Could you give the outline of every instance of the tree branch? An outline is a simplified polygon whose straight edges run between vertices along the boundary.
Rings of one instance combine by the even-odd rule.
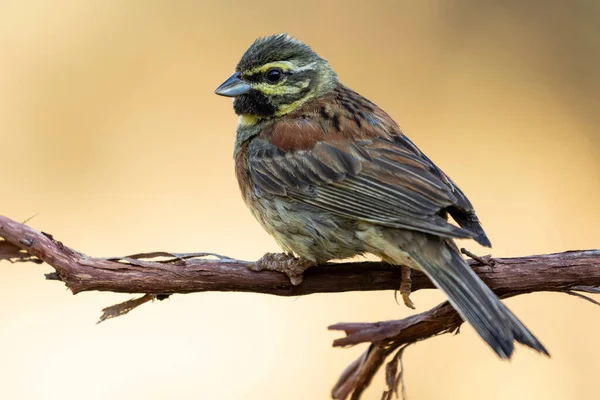
[[[209,253],[191,253],[181,254],[164,252],[144,253],[124,257],[94,258],[68,248],[48,234],[42,233],[0,215],[0,260],[27,262],[46,262],[57,271],[47,275],[48,279],[63,281],[74,294],[93,290],[144,294],[144,296],[107,308],[101,320],[124,314],[139,305],[171,294],[210,291],[233,291],[263,293],[284,296],[296,296],[317,293],[382,290],[397,290],[401,278],[401,269],[382,262],[357,262],[333,263],[307,270],[302,285],[293,286],[285,275],[271,271],[254,272],[249,269],[253,262],[237,260]],[[447,332],[456,332],[462,323],[461,318],[448,303],[443,303],[430,310],[401,320],[372,323],[343,323],[332,325],[329,329],[345,331],[346,336],[334,341],[334,346],[349,346],[364,342],[371,343],[369,349],[343,372],[331,395],[337,399],[358,399],[375,374],[392,353],[396,352],[386,368],[388,389],[383,398],[388,399],[397,391],[402,379],[401,355],[407,345]],[[600,250],[586,250],[544,255],[510,258],[486,258],[470,261],[474,271],[500,298],[539,291],[563,292],[591,299],[577,292],[599,293],[600,289]],[[412,271],[412,291],[434,287],[427,277],[416,271]]]

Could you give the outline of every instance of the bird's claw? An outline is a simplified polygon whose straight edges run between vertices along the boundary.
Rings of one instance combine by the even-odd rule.
[[[402,289],[401,291],[401,295],[404,303],[406,307],[413,309],[417,309],[415,305],[410,298],[410,293],[402,293]]]
[[[305,270],[313,266],[313,263],[307,260],[297,258],[292,255],[285,253],[267,253],[249,267],[253,271],[259,271],[268,270],[282,272],[288,277],[292,285],[296,286],[302,283],[303,279],[303,274]]]

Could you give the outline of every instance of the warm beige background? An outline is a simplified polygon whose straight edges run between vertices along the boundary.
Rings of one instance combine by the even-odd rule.
[[[278,248],[253,219],[240,198],[233,173],[232,146],[236,121],[229,101],[211,94],[214,88],[231,73],[239,57],[256,36],[286,31],[309,43],[332,64],[344,82],[384,107],[422,149],[458,182],[474,203],[494,244],[494,254],[506,256],[600,247],[600,127],[600,3],[590,0],[501,5],[477,1],[294,2],[160,1],[10,1],[0,2],[0,149],[2,172],[0,213],[21,221],[39,212],[30,223],[77,249],[96,256],[122,255],[146,250],[212,251],[250,260]],[[331,349],[331,341],[340,334],[326,331],[328,323],[401,318],[411,313],[395,303],[391,292],[321,295],[292,299],[249,294],[217,293],[172,296],[170,300],[147,305],[125,317],[95,326],[101,308],[131,296],[106,293],[85,293],[73,298],[60,283],[43,281],[49,266],[0,264],[0,399],[326,399],[339,371],[364,349]],[[406,381],[411,399],[593,399],[598,393],[600,308],[564,294],[535,294],[506,301],[543,341],[554,355],[551,361],[520,347],[511,363],[500,362],[467,325],[458,337],[444,336],[417,345],[405,352]],[[412,295],[421,312],[444,298],[436,290]],[[365,398],[379,399],[384,377],[380,374]],[[472,251],[486,251],[470,243]]]

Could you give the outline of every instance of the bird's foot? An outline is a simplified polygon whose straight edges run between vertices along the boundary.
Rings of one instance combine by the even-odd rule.
[[[412,309],[416,309],[415,305],[410,298],[412,282],[411,277],[411,271],[410,267],[405,266],[401,266],[401,276],[400,293],[404,302],[407,307]]]
[[[287,275],[293,285],[299,285],[303,280],[303,273],[309,268],[315,264],[310,261],[294,257],[295,256],[285,253],[267,253],[254,263],[250,265],[250,270],[257,271],[268,270],[281,272]]]

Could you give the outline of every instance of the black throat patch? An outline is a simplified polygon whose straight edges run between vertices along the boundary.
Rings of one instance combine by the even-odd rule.
[[[271,117],[276,113],[277,109],[269,100],[268,97],[258,90],[252,89],[247,93],[236,97],[234,101],[234,110],[237,115],[246,114],[262,117]]]

